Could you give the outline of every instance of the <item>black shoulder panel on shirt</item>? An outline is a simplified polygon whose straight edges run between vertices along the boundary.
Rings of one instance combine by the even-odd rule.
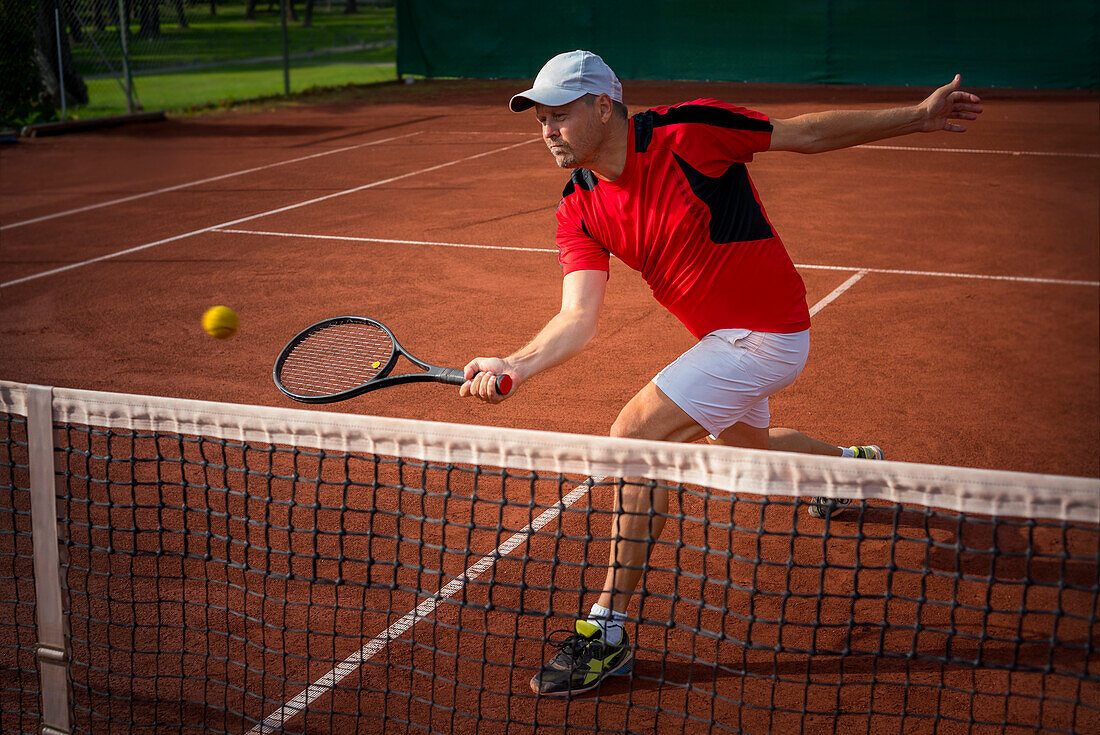
[[[650,110],[645,112],[637,114],[633,116],[635,137],[635,153],[645,153],[652,139],[654,112]]]
[[[719,177],[710,177],[695,169],[680,157],[673,154],[694,193],[708,208],[711,214],[710,231],[711,239],[716,243],[742,242],[766,239],[773,236],[773,232],[753,191],[745,164],[735,162]]]
[[[591,191],[598,185],[598,180],[592,172],[587,169],[579,168],[573,170],[569,181],[566,185],[563,191],[562,198],[566,198],[574,193],[578,187],[587,191]]]
[[[689,104],[670,108],[663,113],[654,116],[654,126],[658,126],[691,123],[698,123],[733,129],[766,132],[773,130],[770,121],[750,117],[725,108],[708,105],[695,105]]]
[[[571,177],[571,183],[587,191],[593,191],[598,184],[598,180],[590,170],[582,168],[578,168],[572,170]]]
[[[724,108],[707,105],[685,105],[668,109],[659,115],[654,109],[633,115],[635,136],[635,152],[640,153],[646,152],[652,140],[654,127],[692,123],[710,125],[731,129],[767,132],[773,130],[770,121],[750,117]]]

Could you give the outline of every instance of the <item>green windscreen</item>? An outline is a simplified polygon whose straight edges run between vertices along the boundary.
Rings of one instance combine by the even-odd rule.
[[[777,3],[637,0],[631,3],[564,0],[551,6],[524,2],[499,2],[484,6],[447,0],[407,0],[398,4],[398,73],[435,77],[532,78],[546,60],[557,53],[582,48],[601,54],[621,78],[894,85],[929,85],[942,83],[959,71],[968,85],[1025,88],[1100,88],[1100,4],[1094,0],[1062,0],[1054,3],[1031,0],[891,2],[880,0],[788,0]]]

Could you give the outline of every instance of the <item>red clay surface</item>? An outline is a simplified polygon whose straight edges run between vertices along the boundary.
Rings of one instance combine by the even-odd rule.
[[[536,332],[557,309],[561,276],[553,250],[553,212],[566,177],[538,142],[534,119],[505,109],[516,83],[434,83],[376,88],[353,102],[267,112],[213,115],[0,147],[0,294],[0,378],[49,385],[278,406],[292,405],[270,383],[271,363],[290,335],[323,317],[354,312],[383,320],[412,353],[440,365],[460,366],[475,355],[510,353]],[[911,136],[864,148],[813,156],[762,153],[749,168],[772,221],[803,273],[812,306],[859,271],[869,271],[814,318],[811,359],[801,378],[772,401],[773,421],[837,443],[878,443],[896,460],[1096,477],[1100,475],[1100,124],[1096,96],[984,92],[985,113],[966,135]],[[599,726],[643,730],[666,726],[660,711],[682,712],[752,731],[865,724],[865,711],[938,713],[942,732],[994,705],[1019,711],[989,716],[1072,729],[1061,711],[1035,712],[1035,702],[961,697],[955,689],[908,692],[902,680],[988,687],[1074,696],[1058,678],[917,665],[866,656],[844,666],[795,656],[776,670],[772,653],[698,654],[719,668],[664,657],[663,630],[642,631],[638,676],[605,689],[599,699]],[[599,337],[583,356],[530,382],[499,407],[465,402],[446,386],[412,385],[381,391],[323,410],[603,435],[630,396],[693,340],[654,300],[635,273],[614,264]],[[591,727],[598,721],[593,702],[556,703],[488,695],[459,683],[474,675],[496,690],[521,688],[543,655],[533,620],[453,608],[388,648],[385,665],[364,668],[363,686],[413,695],[356,701],[354,674],[316,710],[381,713],[436,729],[505,730],[492,720],[508,714],[529,723]],[[412,594],[378,592],[356,571],[350,599],[336,607],[331,586],[269,591],[287,604],[248,613],[299,628],[305,599],[327,611],[321,655],[340,660],[415,605]],[[782,117],[813,110],[916,102],[924,91],[627,83],[631,110],[711,95]],[[262,693],[221,689],[207,699],[250,716],[298,692],[267,689],[285,672],[262,656],[250,665],[270,669],[270,678],[230,670],[237,688],[259,680]],[[899,553],[912,566],[924,564],[924,543],[889,553],[885,542],[847,541],[829,549],[830,566]],[[217,588],[222,608],[248,607],[220,577],[198,589],[171,590],[176,625]],[[231,305],[242,317],[239,335],[220,343],[201,332],[199,317],[212,304]],[[288,725],[292,731],[351,731],[352,719],[320,714]],[[501,509],[471,505],[448,510],[461,522],[496,528]],[[853,617],[868,621],[913,615],[909,608],[871,605]],[[348,547],[347,555],[407,560],[399,543],[385,549]],[[484,554],[502,540],[491,531],[454,542]],[[684,696],[684,685],[702,679],[702,690],[745,702],[737,709],[708,696]],[[543,539],[538,555],[584,559],[583,543],[562,550]],[[950,541],[952,528],[925,529],[915,517],[906,535]],[[660,565],[700,571],[708,559],[677,559],[661,548]],[[846,622],[854,614],[826,597],[821,620]],[[821,564],[823,540],[803,517],[798,529],[819,537],[805,563]],[[304,663],[290,678],[310,681],[332,665]],[[454,576],[469,559],[457,554],[431,563]],[[225,177],[107,206],[94,205],[221,176]],[[652,590],[666,595],[678,583],[675,574],[652,579]],[[878,721],[875,728],[929,725],[899,716]],[[505,527],[516,530],[530,519],[526,508],[513,509]],[[1095,535],[1072,540],[1075,553],[1095,553]],[[1098,643],[1096,622],[1066,634]],[[817,569],[809,580],[768,580],[765,584],[817,587]],[[413,589],[436,589],[437,575],[405,581]],[[507,250],[375,241],[371,238],[517,249]],[[994,589],[997,610],[1014,602],[1011,589]],[[755,525],[792,525],[788,509]],[[276,642],[304,655],[306,635]],[[1100,698],[1095,682],[1075,695],[1095,704]],[[179,710],[168,717],[193,722],[205,715]],[[961,560],[931,559],[932,568],[953,569]],[[660,675],[680,683],[662,690],[649,681]],[[567,533],[584,535],[586,520],[578,515]],[[606,548],[597,543],[589,561],[603,563]],[[289,537],[266,541],[274,549],[294,546]],[[851,578],[828,581],[831,589],[852,588]],[[523,601],[526,610],[549,604],[544,597]],[[183,515],[163,521],[168,530],[184,526]],[[547,506],[556,500],[553,487],[536,499]],[[576,593],[553,608],[577,609]],[[934,599],[952,599],[960,590],[940,589]],[[566,586],[579,587],[579,577],[565,570]],[[765,599],[757,615],[776,617]],[[803,623],[812,610],[786,612]],[[916,591],[919,579],[893,582]],[[432,692],[431,673],[447,685]],[[964,631],[970,620],[943,621]]]

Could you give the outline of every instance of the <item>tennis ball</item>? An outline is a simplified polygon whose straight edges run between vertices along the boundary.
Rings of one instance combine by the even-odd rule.
[[[205,331],[211,336],[218,339],[226,339],[234,335],[238,328],[239,322],[237,314],[228,307],[219,305],[207,309],[202,318],[202,324]]]

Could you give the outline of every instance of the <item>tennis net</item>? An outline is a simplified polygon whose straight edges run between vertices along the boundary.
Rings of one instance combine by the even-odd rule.
[[[0,731],[7,733],[527,732],[542,727],[576,731],[799,732],[818,727],[855,732],[1100,732],[1100,480],[850,460],[92,392],[0,382],[0,565]],[[556,650],[546,639],[588,612],[604,582],[615,492],[628,483],[671,492],[669,517],[632,604],[627,629],[637,659],[632,676],[610,678],[594,692],[569,698],[538,696],[527,683]],[[852,509],[827,521],[805,512],[812,496],[852,498]]]

